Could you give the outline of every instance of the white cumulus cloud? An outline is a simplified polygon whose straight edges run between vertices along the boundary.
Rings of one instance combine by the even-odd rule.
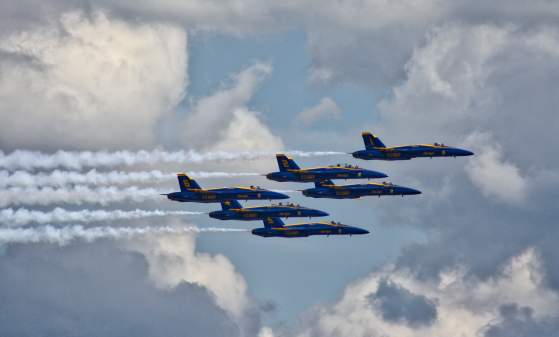
[[[297,119],[305,124],[310,124],[319,120],[324,119],[332,119],[339,118],[342,112],[341,109],[333,99],[329,97],[325,97],[316,105],[312,107],[306,109],[302,111],[298,114]]]
[[[503,151],[501,146],[491,141],[489,135],[476,133],[469,136],[466,142],[475,150],[476,154],[466,166],[466,171],[470,179],[481,191],[486,197],[496,197],[502,201],[512,203],[517,203],[525,200],[527,191],[528,183],[527,178],[523,177],[518,167],[511,162],[504,159]]]
[[[258,118],[258,113],[249,109],[247,105],[260,85],[272,72],[272,68],[269,64],[261,63],[256,63],[233,76],[230,86],[221,88],[211,95],[200,99],[196,102],[183,123],[182,131],[184,144],[188,147],[207,149],[217,151],[223,150],[232,151],[273,151],[283,149],[283,144],[280,138],[272,133],[268,127]]]
[[[49,149],[66,148],[137,148],[154,144],[154,128],[160,118],[173,110],[183,96],[187,80],[186,73],[187,60],[185,31],[170,24],[147,24],[129,23],[112,18],[100,11],[87,16],[79,12],[67,12],[49,24],[23,31],[12,33],[0,41],[0,117],[3,121],[0,125],[0,140],[5,148],[28,147]]]
[[[366,278],[348,286],[340,300],[331,305],[324,305],[316,308],[298,335],[302,337],[315,336],[356,336],[418,337],[475,336],[481,335],[487,326],[499,318],[499,311],[502,306],[512,303],[532,309],[536,320],[555,316],[558,309],[557,294],[546,287],[543,278],[543,271],[539,262],[538,255],[534,250],[529,249],[519,255],[512,258],[504,264],[502,274],[484,281],[478,282],[467,277],[459,266],[442,274],[439,281],[421,280],[402,270],[395,270],[389,267],[382,271],[373,273]],[[404,293],[429,298],[436,307],[437,318],[422,325],[409,325],[405,321],[388,320],[370,298],[380,291],[380,287],[386,286],[386,281]],[[389,303],[392,310],[399,305],[409,304],[409,298],[394,297],[394,301],[402,300],[402,303]]]
[[[222,255],[213,255],[196,251],[196,238],[192,235],[158,235],[158,236],[130,242],[130,249],[141,252],[145,256],[149,264],[149,274],[157,285],[164,288],[172,288],[183,282],[194,283],[204,287],[214,296],[218,305],[235,318],[241,320],[249,308],[250,302],[247,292],[247,284],[242,275],[238,273],[229,259]]]

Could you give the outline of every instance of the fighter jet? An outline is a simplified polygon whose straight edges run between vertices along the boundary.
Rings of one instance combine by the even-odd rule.
[[[308,197],[319,198],[344,199],[357,199],[364,196],[402,195],[402,197],[405,195],[410,195],[421,194],[420,191],[410,188],[396,185],[387,182],[379,183],[355,184],[351,185],[335,185],[331,180],[315,181],[315,188],[311,188],[302,190],[303,195]]]
[[[243,208],[241,204],[236,200],[221,201],[222,210],[210,212],[209,216],[216,219],[225,220],[242,220],[246,221],[255,220],[262,220],[271,217],[282,217],[286,218],[291,217],[317,217],[328,216],[328,213],[316,209],[312,209],[289,203],[285,205],[281,203],[269,206],[260,206]]]
[[[427,144],[420,144],[386,147],[380,139],[369,132],[363,132],[362,135],[365,146],[365,150],[359,150],[352,153],[353,157],[366,160],[407,160],[418,157],[446,157],[469,156],[473,155],[473,152],[466,150],[447,146],[441,143]]]
[[[282,237],[286,238],[299,237],[307,237],[313,235],[353,235],[368,234],[369,231],[357,227],[349,226],[334,222],[322,222],[304,223],[285,225],[282,220],[276,217],[270,217],[263,220],[264,224],[264,228],[256,228],[252,230],[252,234],[263,237]]]
[[[387,177],[386,174],[379,172],[361,168],[347,164],[343,165],[340,164],[320,167],[302,169],[290,158],[283,154],[276,154],[276,156],[280,172],[273,172],[266,175],[267,179],[282,182],[313,182],[317,180],[324,179],[370,179]]]
[[[284,199],[290,198],[287,195],[253,186],[247,187],[241,187],[202,189],[196,181],[190,178],[186,174],[182,173],[177,175],[180,189],[180,191],[162,195],[166,195],[168,199],[181,202],[192,202],[207,203],[220,202],[226,200],[238,199],[239,200],[261,200]]]

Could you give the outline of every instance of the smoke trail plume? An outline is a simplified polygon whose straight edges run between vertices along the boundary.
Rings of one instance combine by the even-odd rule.
[[[98,204],[105,205],[109,203],[126,201],[141,202],[148,200],[164,199],[159,194],[163,192],[152,188],[139,188],[134,186],[121,189],[114,187],[103,187],[91,188],[86,186],[78,185],[70,188],[55,189],[50,187],[38,188],[24,188],[16,187],[0,190],[0,207],[5,207],[9,205],[38,205],[61,204],[71,204],[80,205],[86,203]]]
[[[157,183],[176,179],[176,173],[161,172],[157,170],[133,172],[119,171],[100,172],[94,169],[84,173],[73,171],[65,171],[57,170],[47,173],[42,172],[34,174],[26,171],[16,171],[11,173],[6,170],[0,170],[0,188],[11,187],[37,187],[42,186],[65,187],[69,185],[123,185],[137,183]],[[238,173],[218,172],[189,172],[188,174],[193,178],[222,178],[246,176],[256,176],[260,174],[256,173],[242,172]]]
[[[73,241],[79,241],[91,242],[95,240],[104,238],[115,239],[129,238],[134,236],[151,234],[172,233],[178,234],[192,232],[198,233],[205,232],[245,232],[245,229],[232,228],[198,227],[193,226],[179,227],[166,226],[156,227],[85,227],[77,225],[62,227],[56,227],[49,225],[44,226],[29,228],[0,228],[0,245],[6,244],[25,243],[48,243],[52,244],[65,245]]]
[[[268,158],[276,154],[272,152],[209,152],[201,153],[193,150],[169,152],[160,150],[142,151],[117,151],[113,152],[103,151],[94,152],[90,151],[58,151],[51,154],[38,151],[18,150],[8,154],[0,151],[0,168],[11,170],[23,169],[27,170],[36,169],[46,169],[63,168],[77,170],[81,170],[85,167],[104,167],[127,166],[139,164],[182,163],[197,163],[209,161],[240,160],[250,160],[262,158]],[[315,156],[343,155],[343,152],[314,151],[287,151],[293,155],[306,157]]]
[[[10,226],[21,226],[33,223],[39,224],[60,223],[70,223],[82,222],[87,223],[105,221],[124,220],[166,216],[173,215],[197,215],[204,214],[203,212],[181,211],[153,210],[144,210],[138,209],[130,211],[120,210],[86,210],[72,211],[61,208],[55,208],[54,210],[47,212],[22,208],[16,210],[9,208],[0,210],[0,223]]]

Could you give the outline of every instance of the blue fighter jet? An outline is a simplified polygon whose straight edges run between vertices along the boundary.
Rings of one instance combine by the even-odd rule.
[[[441,143],[427,144],[419,144],[399,146],[390,147],[386,147],[380,139],[369,132],[363,132],[362,135],[365,146],[365,150],[359,150],[352,153],[353,157],[366,160],[407,160],[418,157],[448,157],[469,156],[473,155],[473,152],[466,150],[447,146]]]
[[[276,156],[280,172],[273,172],[266,175],[267,179],[282,182],[312,182],[323,179],[365,179],[384,178],[388,176],[380,172],[369,170],[346,164],[347,165],[339,165],[341,164],[319,167],[302,169],[290,158],[283,154],[276,154]]]
[[[306,237],[314,235],[353,235],[368,234],[369,231],[357,227],[349,226],[334,222],[321,222],[305,223],[285,225],[281,219],[274,217],[270,217],[263,220],[264,224],[264,228],[256,228],[252,230],[252,234],[263,237],[282,237],[286,238],[299,237]]]
[[[281,203],[269,206],[260,206],[243,208],[241,204],[236,200],[221,201],[222,210],[209,212],[209,216],[216,219],[225,220],[243,220],[247,221],[254,220],[262,220],[271,217],[282,217],[286,218],[291,217],[319,217],[328,216],[328,213],[316,209],[312,209],[289,203],[290,204],[283,204]]]
[[[344,199],[357,199],[361,197],[368,196],[398,195],[412,195],[421,194],[420,191],[410,188],[396,185],[387,182],[379,183],[373,183],[346,185],[335,185],[331,180],[315,181],[315,188],[311,188],[302,190],[303,195],[308,197],[319,198]]]
[[[287,195],[253,186],[247,187],[216,188],[208,189],[202,189],[196,181],[188,177],[186,174],[182,173],[177,175],[180,189],[180,191],[162,195],[166,195],[168,199],[181,202],[192,202],[207,203],[220,202],[226,200],[238,199],[239,200],[261,200],[284,199],[290,198]]]

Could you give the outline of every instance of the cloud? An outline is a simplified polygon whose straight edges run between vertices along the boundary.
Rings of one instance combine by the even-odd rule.
[[[548,26],[526,29],[507,25],[448,23],[431,31],[424,43],[416,48],[406,67],[407,79],[379,104],[380,117],[373,129],[388,143],[418,143],[444,140],[447,144],[472,146],[477,155],[466,159],[432,161],[416,160],[408,166],[394,167],[391,174],[416,182],[424,197],[415,199],[403,209],[400,205],[383,205],[376,208],[384,224],[414,225],[428,233],[427,244],[413,244],[402,252],[397,264],[400,268],[412,270],[418,278],[437,281],[441,271],[459,264],[467,265],[469,273],[484,280],[500,273],[498,266],[525,249],[535,247],[543,252],[541,259],[551,283],[556,290],[558,275],[547,237],[557,235],[550,202],[556,197],[557,180],[547,173],[559,167],[559,161],[544,147],[534,145],[558,142],[557,134],[540,132],[558,121],[553,112],[557,88],[551,84],[559,79],[555,70],[559,67],[557,27]]]
[[[149,273],[152,280],[162,289],[174,288],[183,282],[193,283],[204,287],[215,299],[218,306],[229,314],[246,334],[256,334],[255,330],[258,326],[258,314],[252,302],[248,296],[246,282],[242,275],[237,272],[234,265],[223,255],[213,255],[196,251],[195,236],[187,235],[170,235],[151,238],[147,237],[130,243],[128,249],[139,252],[145,256],[149,265]]]
[[[315,122],[322,119],[335,119],[340,117],[342,112],[340,108],[333,99],[329,97],[325,97],[316,105],[312,107],[306,109],[300,112],[297,116],[297,120],[307,125]]]
[[[233,111],[233,117],[219,142],[216,143],[211,147],[216,150],[233,151],[237,151],[240,149],[244,151],[263,151],[276,152],[282,150],[284,146],[281,138],[273,134],[271,130],[258,119],[255,113],[244,108],[240,108]]]
[[[217,151],[271,151],[280,150],[284,147],[281,139],[273,134],[257,117],[257,113],[248,109],[247,105],[263,80],[272,72],[272,68],[269,64],[261,63],[256,63],[233,76],[230,86],[222,88],[209,96],[199,99],[188,113],[183,123],[180,131],[184,145],[190,148]]]
[[[423,161],[419,160],[392,167],[390,175],[415,184],[426,193],[404,204],[380,201],[372,206],[383,225],[413,226],[426,235],[425,241],[408,246],[393,265],[347,287],[340,301],[320,307],[304,325],[302,335],[400,336],[498,335],[509,334],[545,335],[556,323],[558,290],[556,201],[559,197],[555,173],[559,165],[556,154],[557,132],[551,132],[558,121],[556,112],[559,75],[559,37],[557,23],[559,8],[553,1],[535,0],[528,7],[524,1],[406,1],[390,4],[385,1],[305,2],[236,2],[236,6],[217,6],[213,1],[205,6],[198,2],[121,2],[117,4],[107,0],[96,4],[110,9],[112,23],[136,20],[150,24],[122,23],[127,27],[155,27],[155,21],[180,23],[189,28],[238,34],[260,33],[264,30],[303,27],[307,34],[311,56],[309,75],[314,82],[333,84],[344,82],[359,83],[385,94],[375,112],[375,131],[390,143],[443,141],[450,144],[464,144],[471,135],[490,134],[489,142],[477,142],[476,157],[466,159]],[[195,102],[186,116],[192,113],[203,126],[217,131],[209,135],[192,125],[177,123],[188,142],[203,149],[248,147],[261,148],[267,141],[279,147],[278,138],[262,123],[263,117],[248,107],[251,97],[270,72],[266,65],[243,71],[212,95]],[[397,287],[395,298],[402,302],[418,296],[436,303],[437,318],[430,324],[411,327],[405,319],[386,321],[366,297],[377,292],[382,279]],[[30,74],[51,73],[42,56],[6,49],[2,43],[2,77],[23,81],[27,77],[11,74],[23,64]],[[229,298],[243,298],[241,290],[226,288],[234,294],[229,297],[210,292],[210,297],[221,298],[219,307],[228,315],[247,307]],[[245,140],[242,133],[262,129],[265,134]],[[24,12],[26,17],[42,17],[33,11],[8,10],[0,14]],[[9,6],[34,9],[30,0]],[[96,19],[83,19],[84,25],[96,26]],[[44,102],[24,96],[35,107]],[[56,1],[54,8],[68,7],[65,1]],[[270,329],[261,329],[261,335],[274,335]],[[200,109],[203,99],[208,99],[207,109]],[[32,87],[30,81],[16,88]],[[46,123],[42,129],[57,129]],[[23,109],[12,102],[16,112]],[[2,27],[10,20],[0,20]],[[6,36],[20,36],[10,31]]]
[[[495,17],[472,17],[456,20],[447,15],[444,23],[431,25],[422,38],[414,42],[414,48],[406,60],[402,79],[378,105],[373,128],[388,144],[438,141],[472,148],[477,154],[470,158],[442,160],[418,160],[391,167],[391,176],[412,182],[425,193],[405,204],[377,203],[372,205],[382,225],[412,226],[426,234],[425,242],[412,244],[405,248],[390,270],[347,287],[341,299],[333,304],[321,306],[310,314],[312,318],[299,335],[304,336],[371,335],[400,336],[442,336],[455,335],[474,336],[495,331],[512,332],[516,324],[523,322],[536,332],[525,335],[536,335],[540,326],[543,334],[556,324],[557,317],[553,302],[559,291],[556,245],[552,243],[558,234],[556,221],[557,179],[551,172],[557,170],[559,162],[544,144],[556,144],[559,140],[557,133],[541,131],[557,124],[556,104],[559,61],[559,30],[556,24],[537,24],[535,17],[545,18],[544,12],[534,11],[513,19],[521,6],[517,4],[502,14],[495,12]],[[370,304],[366,296],[376,293],[380,282],[385,279],[413,293],[434,301],[437,306],[437,319],[430,325],[411,328],[404,321],[386,321],[377,307]],[[530,307],[533,314],[530,318],[519,310],[514,319],[503,319],[500,307],[515,302],[519,308]],[[362,80],[348,72],[348,80],[356,82]],[[345,53],[356,52],[349,47]],[[343,65],[335,70],[345,71]]]
[[[357,336],[422,337],[422,336],[439,337],[452,335],[467,336],[477,336],[500,318],[501,306],[516,302],[520,306],[532,308],[533,316],[536,320],[554,319],[557,308],[557,293],[545,287],[542,267],[537,256],[533,250],[528,250],[503,264],[504,274],[482,282],[471,278],[463,271],[464,266],[445,271],[437,283],[421,281],[405,271],[388,267],[348,286],[342,296],[335,304],[318,306],[309,316],[298,336],[335,336],[346,335]],[[425,304],[426,308],[416,311],[413,316],[410,310],[419,309]],[[409,324],[423,322],[429,324]]]
[[[511,337],[534,336],[551,337],[556,335],[559,328],[559,318],[557,317],[538,319],[533,318],[533,309],[530,307],[520,307],[515,303],[503,304],[499,309],[500,316],[497,322],[489,324],[484,332],[484,337]]]
[[[186,34],[184,30],[168,24],[132,24],[111,17],[101,11],[97,11],[88,16],[79,11],[66,13],[47,24],[19,32],[13,32],[0,41],[0,52],[11,54],[10,58],[0,57],[0,114],[3,122],[0,128],[0,140],[5,148],[27,147],[47,149],[70,148],[137,148],[155,145],[155,126],[162,117],[173,111],[182,98],[187,81],[186,72]]]
[[[371,294],[367,297],[372,306],[376,308],[380,313],[383,319],[387,321],[406,324],[413,326],[429,325],[433,323],[437,316],[437,311],[435,303],[424,296],[415,294],[397,284],[394,283],[387,279],[381,279],[376,292]]]
[[[148,272],[149,263],[144,256],[138,253],[123,250],[110,241],[100,241],[86,245],[79,244],[62,247],[41,244],[29,245],[16,245],[8,248],[0,256],[0,292],[2,299],[0,306],[0,334],[4,336],[34,336],[38,333],[49,336],[179,336],[241,336],[236,322],[216,304],[214,299],[204,286],[183,281],[170,288],[162,289],[155,286],[150,280]]]
[[[527,196],[527,188],[528,182],[520,173],[518,167],[511,163],[503,160],[503,155],[501,146],[497,144],[493,144],[487,135],[471,134],[464,143],[471,144],[476,153],[475,157],[466,165],[466,170],[470,179],[482,192],[486,197],[495,197],[503,201],[515,204],[524,201]]]

